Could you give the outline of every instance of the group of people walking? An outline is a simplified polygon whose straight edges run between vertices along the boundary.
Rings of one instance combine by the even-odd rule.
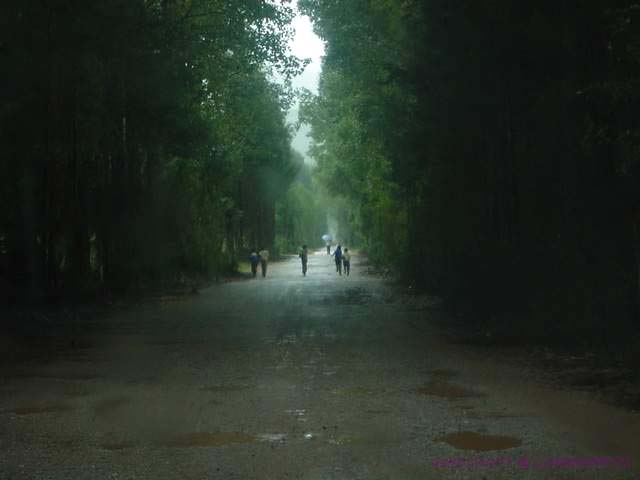
[[[249,255],[249,259],[251,267],[251,272],[253,277],[257,276],[258,265],[260,265],[262,277],[266,277],[269,258],[269,251],[263,248],[259,250],[254,248]],[[350,276],[350,265],[351,255],[346,247],[343,252],[341,245],[338,245],[333,253],[330,253],[330,247],[327,248],[327,254],[334,256],[336,267],[336,272],[342,275],[343,269],[346,276]],[[299,252],[299,258],[301,259],[303,276],[306,276],[308,268],[308,258],[309,254],[307,245],[303,245]]]
[[[264,248],[260,250],[255,249],[254,248],[250,254],[249,259],[251,267],[252,276],[255,278],[257,274],[258,263],[259,265],[260,263],[262,276],[266,278],[269,256],[269,251]]]
[[[350,265],[351,255],[349,252],[348,248],[345,248],[343,252],[341,245],[338,245],[335,250],[333,254],[336,266],[336,271],[341,275],[344,268],[345,275],[350,276]]]
[[[348,277],[350,274],[350,265],[351,255],[347,247],[342,251],[342,246],[338,245],[333,253],[330,252],[330,244],[327,244],[327,254],[334,256],[334,260],[336,265],[336,272],[342,275],[343,270]],[[302,264],[302,272],[306,277],[308,260],[308,249],[307,245],[303,245],[299,253]]]

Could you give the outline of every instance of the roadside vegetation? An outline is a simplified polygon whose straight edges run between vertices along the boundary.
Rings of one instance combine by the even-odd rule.
[[[466,323],[484,325],[497,336],[571,345],[592,344],[614,353],[621,345],[638,351],[640,228],[640,131],[638,119],[640,56],[639,9],[632,1],[586,2],[560,6],[557,2],[414,0],[300,0],[301,9],[312,18],[317,32],[328,44],[318,96],[307,93],[302,110],[315,142],[312,148],[320,182],[333,195],[341,196],[352,218],[349,224],[374,261],[392,268],[410,284],[442,297]]]
[[[0,122],[0,286],[8,301],[52,299],[105,291],[125,291],[189,276],[211,276],[233,271],[251,246],[273,247],[276,242],[276,210],[305,192],[289,188],[303,167],[290,148],[291,130],[285,123],[285,113],[294,98],[287,81],[307,63],[291,55],[287,47],[293,10],[288,4],[226,0],[111,0],[98,2],[10,0],[0,6],[0,56],[4,70]],[[274,71],[285,81],[284,85],[272,81]]]

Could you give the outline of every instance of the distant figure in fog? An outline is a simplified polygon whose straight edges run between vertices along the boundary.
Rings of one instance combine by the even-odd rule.
[[[350,263],[351,255],[348,248],[345,248],[342,256],[343,260],[343,265],[344,271],[347,276],[349,276],[350,272]]]
[[[304,276],[306,276],[308,259],[308,250],[307,245],[303,245],[301,250],[300,251],[299,256],[301,260],[302,266],[302,272]]]
[[[327,255],[330,255],[330,249],[332,238],[330,234],[325,234],[321,237],[322,239],[326,245]]]
[[[263,248],[258,252],[260,259],[261,268],[262,276],[266,278],[269,256],[269,252],[267,249]]]
[[[341,276],[342,274],[342,252],[341,245],[338,245],[335,250],[333,254],[336,266],[336,270]]]
[[[251,269],[252,275],[255,279],[257,272],[257,267],[260,262],[260,258],[257,252],[257,248],[254,248],[250,254],[249,256],[249,260],[251,265]]]

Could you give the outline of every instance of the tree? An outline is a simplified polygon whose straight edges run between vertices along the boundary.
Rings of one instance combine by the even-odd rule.
[[[547,1],[532,3],[498,0],[489,4],[460,0],[361,0],[355,1],[303,0],[300,7],[314,19],[317,33],[328,42],[319,96],[306,96],[304,114],[312,126],[313,154],[319,166],[319,177],[327,188],[348,198],[363,220],[360,224],[374,259],[391,264],[411,281],[446,297],[453,304],[475,311],[474,318],[523,319],[516,326],[546,335],[551,331],[587,331],[603,340],[627,328],[637,320],[638,291],[637,242],[635,204],[635,96],[632,92],[637,76],[635,6],[625,0],[604,6],[600,1],[563,6]],[[616,327],[607,322],[615,317]]]
[[[238,0],[110,0],[103,2],[38,2],[31,0],[4,2],[0,8],[0,52],[6,81],[0,111],[0,172],[0,197],[7,202],[0,216],[2,277],[15,288],[14,296],[42,297],[102,288],[123,289],[186,272],[219,272],[232,266],[238,251],[254,233],[237,232],[238,221],[245,221],[246,230],[254,228],[251,205],[262,205],[259,241],[273,243],[273,208],[281,190],[265,188],[274,179],[284,188],[292,176],[288,143],[290,134],[283,121],[291,93],[268,82],[269,70],[277,69],[288,79],[305,65],[287,52],[292,10],[288,5]],[[257,172],[268,177],[264,188],[246,193],[238,187]]]

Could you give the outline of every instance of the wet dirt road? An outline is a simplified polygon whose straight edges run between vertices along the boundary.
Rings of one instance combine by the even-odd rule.
[[[211,287],[194,297],[170,298],[118,312],[73,331],[73,349],[65,336],[47,340],[47,348],[0,365],[0,478],[5,479],[477,479],[637,479],[638,415],[593,404],[589,399],[568,393],[547,391],[528,382],[524,372],[495,364],[443,344],[429,322],[429,312],[402,303],[382,280],[362,274],[356,256],[351,277],[337,276],[328,256],[319,253],[311,256],[308,277],[301,276],[297,259],[270,265],[269,277]]]

